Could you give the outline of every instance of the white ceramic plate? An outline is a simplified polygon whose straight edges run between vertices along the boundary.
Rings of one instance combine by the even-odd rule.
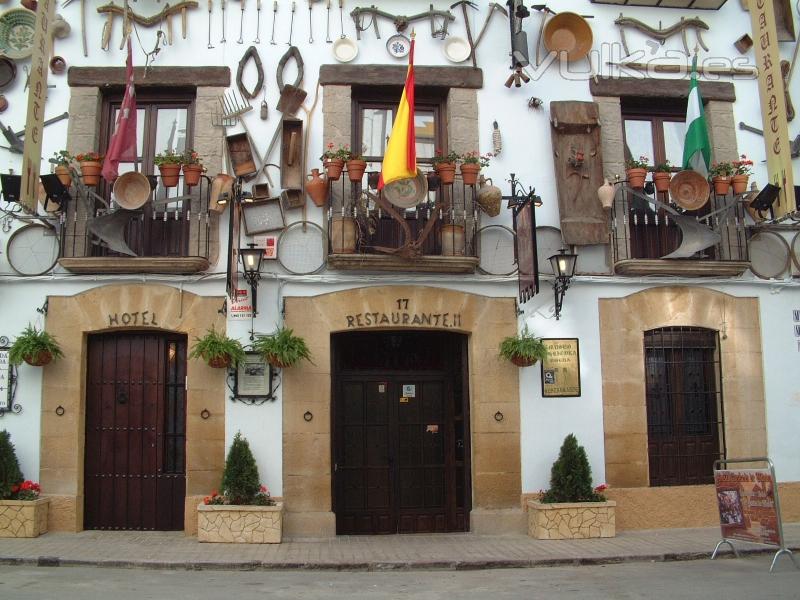
[[[449,36],[444,45],[444,52],[447,59],[452,62],[457,63],[463,62],[469,58],[471,51],[468,41],[463,38],[456,36]]]
[[[392,57],[398,58],[402,58],[408,55],[410,51],[411,43],[409,38],[402,34],[395,34],[388,39],[386,46],[387,50]]]
[[[358,54],[358,46],[355,41],[348,38],[340,38],[334,42],[332,50],[337,61],[342,62],[349,62],[355,59]]]

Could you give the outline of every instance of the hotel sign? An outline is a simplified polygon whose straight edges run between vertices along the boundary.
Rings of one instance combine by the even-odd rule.
[[[579,349],[579,342],[577,338],[567,339],[542,339],[548,351],[548,357],[542,361],[542,397],[581,397]]]
[[[461,312],[451,311],[434,311],[416,310],[410,306],[409,298],[396,298],[392,310],[367,311],[345,315],[347,329],[409,327],[444,328],[449,329],[454,328],[459,330],[462,326]]]

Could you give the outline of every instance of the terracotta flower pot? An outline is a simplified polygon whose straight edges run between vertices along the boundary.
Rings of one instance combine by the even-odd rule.
[[[199,183],[203,169],[202,165],[198,164],[185,164],[181,166],[184,176],[184,183],[188,186],[194,186]]]
[[[221,355],[208,359],[207,363],[210,367],[215,368],[225,368],[231,366],[231,357],[228,355]]]
[[[636,189],[643,189],[647,173],[647,170],[644,168],[633,168],[626,170],[626,175],[628,184],[631,188]]]
[[[653,172],[653,179],[655,187],[658,192],[668,192],[671,178],[671,173],[667,172]]]
[[[439,175],[441,179],[441,184],[453,184],[455,177],[455,170],[456,166],[455,163],[439,163],[435,165],[436,171]]]
[[[161,182],[164,187],[174,187],[178,185],[179,177],[181,168],[181,164],[164,164],[159,166],[159,170],[161,174]]]
[[[319,169],[314,168],[308,176],[305,185],[306,194],[307,193],[317,207],[323,207],[327,201],[328,191],[328,184],[327,180],[320,176]]]
[[[43,366],[49,364],[52,360],[53,357],[51,353],[47,351],[42,351],[34,355],[28,356],[23,357],[26,363],[32,366]]]
[[[89,186],[93,186],[99,184],[100,176],[102,169],[102,163],[98,161],[85,161],[80,163],[80,166],[83,184]]]
[[[70,170],[68,166],[63,165],[59,165],[55,167],[54,171],[62,185],[68,188],[70,187],[72,182],[72,178]]]
[[[363,177],[364,172],[366,168],[366,161],[355,159],[351,160],[347,160],[347,164],[348,176],[351,182],[360,182]]]
[[[339,180],[342,171],[345,163],[342,159],[328,158],[323,163],[326,170],[326,173],[328,180],[333,181]]]
[[[730,186],[730,178],[717,176],[718,177],[713,177],[712,182],[714,187],[714,191],[716,195],[725,195],[728,193]]]
[[[462,176],[462,179],[465,185],[475,185],[478,179],[478,175],[481,169],[480,165],[472,163],[465,163],[460,165],[460,172]]]
[[[747,186],[749,178],[749,175],[735,175],[731,178],[731,182],[733,189],[733,194],[744,194],[747,190]]]

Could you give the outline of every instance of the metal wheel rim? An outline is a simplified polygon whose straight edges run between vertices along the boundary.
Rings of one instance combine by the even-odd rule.
[[[750,238],[749,245],[751,250],[750,255],[750,270],[758,277],[762,279],[774,279],[778,277],[789,268],[790,260],[790,251],[789,244],[778,233],[767,231],[759,231]],[[781,259],[780,270],[776,270],[773,274],[759,267],[754,267],[752,260],[753,256],[752,257],[753,240],[761,238],[778,239],[778,245],[781,251],[785,253],[784,257],[777,257]]]
[[[508,276],[512,275],[518,271],[518,265],[516,261],[515,252],[516,237],[514,231],[509,227],[502,225],[488,225],[476,230],[475,237],[479,250],[480,261],[477,268],[480,272],[488,275],[503,276]],[[513,269],[502,272],[492,271],[488,270],[482,266],[482,261],[485,254],[481,234],[487,230],[502,230],[508,233],[510,242],[511,254]]]
[[[8,262],[13,271],[22,276],[38,276],[47,273],[53,269],[58,260],[60,252],[60,242],[56,230],[38,223],[30,223],[16,230],[10,237],[7,243],[6,252]],[[29,265],[22,258],[14,259],[21,252],[30,259],[37,256],[41,257],[32,268],[25,268]],[[44,246],[40,245],[42,241],[47,242]],[[29,242],[26,238],[31,238]]]
[[[326,262],[328,245],[327,238],[323,229],[315,223],[307,221],[301,221],[292,224],[285,228],[281,233],[278,239],[277,246],[277,261],[287,272],[297,275],[306,275],[316,273],[323,269]],[[318,266],[311,270],[303,271],[293,270],[286,265],[282,257],[285,257],[282,247],[290,232],[294,229],[302,227],[306,227],[312,230],[318,237],[320,243],[322,260]]]
[[[794,237],[791,244],[791,257],[794,264],[797,269],[800,270],[800,231]]]

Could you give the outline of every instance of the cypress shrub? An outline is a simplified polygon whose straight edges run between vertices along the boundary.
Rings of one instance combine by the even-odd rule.
[[[18,485],[23,481],[23,477],[13,445],[10,439],[10,434],[4,430],[0,432],[0,499],[7,499],[11,497],[12,493],[12,486]]]
[[[542,496],[541,501],[545,503],[600,502],[605,501],[605,497],[594,490],[592,486],[592,478],[590,465],[584,448],[578,444],[577,440],[573,434],[569,434],[565,439],[561,447],[558,458],[553,464],[551,472],[550,489]]]
[[[231,504],[243,505],[254,504],[255,498],[260,491],[260,480],[257,465],[247,440],[237,431],[227,456],[221,485],[222,491]]]

